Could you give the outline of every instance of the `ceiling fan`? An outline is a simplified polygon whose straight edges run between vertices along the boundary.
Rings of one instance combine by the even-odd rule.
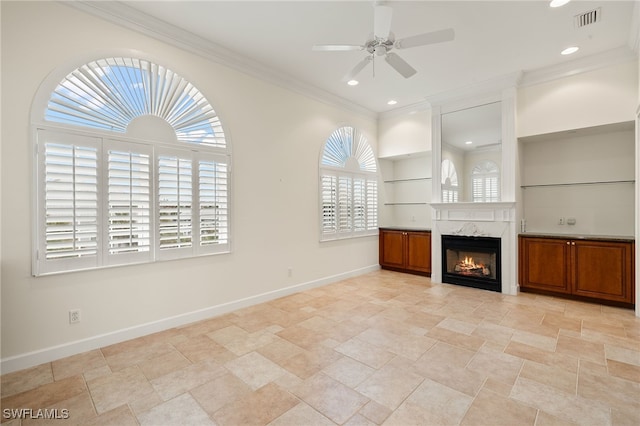
[[[394,49],[399,50],[454,40],[455,34],[452,28],[417,35],[397,40],[391,31],[391,23],[393,8],[377,2],[374,5],[374,32],[363,45],[331,44],[314,45],[311,50],[318,51],[368,51],[367,57],[360,62],[344,77],[343,81],[351,80],[370,63],[374,61],[374,56],[383,56],[387,63],[405,78],[413,76],[417,71],[396,53],[390,51]]]

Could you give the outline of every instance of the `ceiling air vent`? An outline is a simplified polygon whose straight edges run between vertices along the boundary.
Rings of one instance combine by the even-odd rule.
[[[574,24],[576,28],[581,28],[601,21],[601,8],[598,8],[591,10],[578,15],[575,15],[574,20]]]

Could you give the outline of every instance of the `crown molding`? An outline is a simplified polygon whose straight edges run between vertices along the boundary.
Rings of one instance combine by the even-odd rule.
[[[388,119],[399,116],[405,116],[415,114],[419,112],[430,111],[431,109],[431,105],[425,101],[420,102],[405,106],[382,112],[378,114],[378,119],[383,120]]]
[[[518,71],[512,73],[455,89],[439,93],[425,97],[427,103],[432,106],[439,106],[461,102],[466,102],[468,99],[495,98],[500,101],[503,90],[510,88],[518,87],[520,81],[522,76],[522,72]]]
[[[232,51],[220,45],[146,14],[118,1],[95,1],[85,0],[79,1],[65,0],[59,2],[115,24],[135,31],[202,57],[213,62],[220,64],[256,78],[303,95],[332,106],[343,108],[371,119],[379,117],[377,113],[336,95],[332,94],[309,83],[300,80],[277,69],[272,68],[252,59]]]
[[[520,83],[520,87],[525,87],[539,84],[607,67],[613,65],[639,59],[637,53],[632,50],[627,46],[621,46],[621,47],[609,50],[596,54],[578,58],[573,60],[542,68],[535,70],[525,72]]]

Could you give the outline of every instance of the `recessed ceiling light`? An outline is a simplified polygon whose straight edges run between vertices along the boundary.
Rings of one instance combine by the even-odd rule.
[[[579,47],[573,46],[565,49],[560,53],[563,55],[569,55],[574,53],[578,51],[579,49]]]
[[[355,80],[349,80],[347,83],[348,85],[353,86],[358,85],[359,83],[359,81]]]
[[[472,141],[466,141],[465,143],[466,145],[470,145],[474,142]]]
[[[390,100],[386,103],[389,105],[396,105],[397,103],[397,101],[395,100]]]
[[[563,5],[567,4],[570,0],[551,0],[550,3],[550,7],[554,8],[563,6]]]

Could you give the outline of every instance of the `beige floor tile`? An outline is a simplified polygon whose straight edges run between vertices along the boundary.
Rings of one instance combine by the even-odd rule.
[[[127,405],[122,405],[101,414],[95,418],[83,423],[83,426],[116,426],[114,425],[123,426],[138,426],[139,424],[135,417]]]
[[[556,351],[561,354],[567,354],[581,359],[585,359],[596,363],[605,364],[605,359],[604,344],[585,340],[586,339],[575,338],[563,335],[559,335]]]
[[[356,391],[376,402],[392,410],[396,409],[406,398],[424,379],[423,377],[406,370],[395,367],[385,366],[378,370],[363,382],[355,388]]]
[[[326,426],[333,426],[336,424],[305,403],[301,402],[268,424],[270,426],[282,426],[303,425]]]
[[[511,340],[514,333],[514,329],[507,327],[505,327],[495,323],[487,321],[483,321],[478,324],[472,333],[473,336],[478,337],[486,341],[500,344],[506,346]]]
[[[564,419],[561,419],[557,417],[543,411],[539,410],[537,415],[536,420],[535,426],[578,426],[578,424]]]
[[[193,398],[190,394],[186,393],[180,395],[153,408],[148,411],[139,414],[137,418],[141,426],[150,425],[148,426],[167,425],[215,425],[215,422],[212,421],[207,414]]]
[[[269,332],[259,331],[258,332],[252,333],[245,337],[225,343],[223,346],[236,355],[241,356],[274,342],[280,338]]]
[[[319,345],[325,340],[330,337],[330,335],[314,331],[298,325],[293,325],[277,333],[276,335],[304,349],[310,350]]]
[[[319,347],[313,351],[304,351],[282,361],[279,365],[288,371],[303,379],[305,379],[317,373],[327,366],[342,358],[342,355],[332,349],[321,347]]]
[[[504,397],[508,397],[512,389],[513,385],[508,384],[501,381],[496,380],[489,377],[483,385],[482,389],[485,389]]]
[[[341,424],[345,422],[363,407],[370,400],[352,389],[333,379],[321,373],[319,373],[304,381],[299,388],[296,389],[296,395],[305,402],[336,423]]]
[[[49,409],[49,413],[53,413],[53,418],[49,419],[37,418],[26,418],[22,420],[22,426],[62,425],[71,423],[79,425],[89,421],[97,416],[90,396],[88,392],[84,392],[65,400],[61,401],[48,407],[39,407]]]
[[[287,372],[283,368],[264,357],[256,352],[250,353],[226,363],[225,367],[248,385],[251,389],[255,390],[275,380]]]
[[[468,364],[466,368],[491,378],[511,385],[514,384],[523,364],[523,359],[499,351],[488,349],[484,346],[481,350],[477,352]]]
[[[563,313],[559,313],[547,312],[543,318],[542,325],[557,327],[558,329],[571,330],[569,331],[581,332],[582,326],[582,321],[580,318],[570,317],[565,316]]]
[[[525,361],[524,365],[520,373],[520,377],[528,379],[546,385],[553,387],[568,394],[575,395],[577,391],[577,380],[578,376],[577,372],[571,372],[562,368],[538,363],[531,361]]]
[[[474,351],[478,350],[486,341],[480,337],[472,336],[438,327],[435,327],[426,334],[426,336],[434,339],[443,342],[462,348]]]
[[[221,316],[200,321],[177,328],[176,330],[180,333],[190,338],[207,334],[232,325],[231,318],[236,317],[232,313],[227,315]]]
[[[191,390],[191,394],[198,402],[208,414],[212,416],[216,411],[242,397],[246,396],[252,392],[251,388],[245,383],[234,375],[229,373],[214,379],[196,388]]]
[[[174,350],[174,348],[171,344],[164,342],[159,342],[148,344],[142,338],[134,340],[137,343],[131,343],[120,348],[117,351],[113,350],[108,351],[102,350],[106,361],[111,370],[115,372],[138,364],[146,360],[166,354]]]
[[[640,366],[634,365],[612,360],[607,360],[607,364],[609,375],[613,376],[636,382],[640,382]]]
[[[551,386],[545,385],[525,378],[519,377],[512,390],[510,397],[525,404],[547,412],[561,419],[579,423],[589,418],[590,423],[596,425],[611,425],[610,409],[608,405],[596,400],[569,394],[561,391]]]
[[[376,426],[376,423],[373,422],[369,419],[359,413],[357,413],[352,417],[345,423],[344,422],[344,426]]]
[[[107,376],[103,376],[87,382],[96,410],[99,415],[120,406],[144,397],[154,392],[153,388],[138,366],[133,366]]]
[[[541,349],[546,351],[553,352],[556,350],[557,340],[557,335],[553,337],[546,336],[534,333],[527,331],[519,330],[515,330],[511,338],[512,341],[521,343]]]
[[[478,324],[463,321],[451,318],[447,318],[438,323],[436,327],[442,328],[462,334],[471,335],[476,328]]]
[[[358,414],[359,414],[374,423],[378,425],[383,423],[389,416],[393,411],[387,407],[374,401],[370,401],[363,407],[361,409]]]
[[[336,347],[335,350],[375,369],[380,368],[395,356],[394,354],[386,350],[356,338],[352,338]]]
[[[436,382],[427,379],[396,409],[383,424],[386,425],[452,425],[459,424],[472,403],[473,398]]]
[[[165,401],[172,399],[181,394],[197,387],[227,373],[225,368],[213,361],[209,360],[194,364],[179,370],[174,371],[154,379],[150,381],[153,387],[160,397]]]
[[[188,359],[193,363],[196,363],[207,360],[213,360],[221,364],[236,358],[237,356],[220,344],[216,342],[206,335],[199,335],[190,338],[175,345],[175,348],[183,354]]]
[[[225,327],[206,334],[209,337],[216,342],[222,345],[238,340],[246,338],[250,333],[243,329],[235,325],[230,325],[232,326]]]
[[[504,352],[524,359],[548,365],[558,366],[569,371],[576,371],[577,373],[579,359],[572,355],[550,352],[532,346],[517,342],[512,342],[506,347]]]
[[[300,403],[298,399],[274,383],[270,383],[257,390],[237,399],[233,402],[224,406],[213,415],[214,419],[216,423],[222,426],[255,425],[264,425],[276,419]]]
[[[581,370],[578,379],[578,395],[588,399],[605,403],[612,407],[616,407],[624,409],[631,409],[640,410],[640,385],[639,383],[626,380],[611,376],[607,377],[590,373],[590,372]]]
[[[621,337],[626,337],[625,327],[618,322],[616,324],[603,322],[604,321],[596,321],[589,319],[583,320],[583,330],[588,331],[595,332],[612,336]]]
[[[613,360],[637,366],[640,366],[640,342],[638,345],[638,350],[607,344],[605,344],[605,355],[607,359]]]
[[[352,388],[354,388],[361,383],[372,374],[376,370],[347,356],[343,356],[338,360],[324,368],[323,372],[330,377]]]
[[[277,364],[280,364],[287,359],[303,352],[305,350],[283,338],[278,338],[278,339],[268,344],[257,349],[256,351],[265,357]]]
[[[522,426],[535,424],[537,409],[528,405],[483,389],[478,393],[462,421],[460,425],[479,425],[488,422],[496,426],[502,425],[507,426],[517,425]]]
[[[128,403],[129,407],[135,415],[145,412],[165,402],[156,392],[153,392],[133,401]]]
[[[3,409],[17,409],[24,408],[36,410],[52,406],[60,402],[81,394],[86,391],[85,381],[81,375],[77,375],[67,378],[42,385],[38,387],[3,398],[0,404]]]
[[[113,373],[111,369],[106,365],[105,366],[90,370],[84,371],[83,376],[86,382],[90,381],[99,377],[105,376],[109,375]]]
[[[98,350],[94,350],[65,358],[52,362],[53,373],[55,380],[58,380],[69,377],[102,367],[107,365],[105,358],[103,356],[101,351]]]
[[[23,392],[34,389],[40,386],[53,382],[53,373],[51,363],[46,363],[34,367],[12,373],[5,374],[1,376],[1,397],[3,398]]]
[[[158,357],[143,361],[138,365],[147,379],[151,380],[191,365],[191,362],[187,359],[177,350],[172,351]]]

